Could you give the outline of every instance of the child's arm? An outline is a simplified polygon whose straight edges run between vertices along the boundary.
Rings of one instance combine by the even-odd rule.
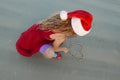
[[[53,43],[53,47],[55,52],[64,51],[66,54],[68,51],[69,50],[65,47],[58,47],[65,41],[63,40],[55,40]]]
[[[53,43],[53,47],[55,52],[65,51],[63,52],[67,53],[68,51],[69,50],[65,47],[59,47],[65,40],[66,39],[64,35],[62,34],[55,34],[50,37],[55,40]]]

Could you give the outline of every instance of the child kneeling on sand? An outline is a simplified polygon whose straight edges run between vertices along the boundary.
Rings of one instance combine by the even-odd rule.
[[[49,59],[54,58],[58,60],[61,58],[61,54],[58,52],[64,51],[62,52],[66,53],[68,52],[68,48],[64,47],[60,47],[60,46],[65,40],[73,37],[77,35],[82,36],[83,36],[89,33],[90,32],[92,23],[93,17],[89,12],[82,10],[77,10],[70,12],[62,11],[59,13],[55,14],[49,18],[46,19],[40,22],[34,24],[28,29],[22,33],[20,37],[17,41],[16,44],[16,48],[18,52],[22,55],[27,57],[31,57],[33,55],[38,53],[38,52],[42,54],[44,57]]]

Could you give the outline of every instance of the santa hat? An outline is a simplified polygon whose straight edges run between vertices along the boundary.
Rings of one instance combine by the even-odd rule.
[[[93,18],[92,14],[86,11],[82,10],[75,10],[77,11],[73,11],[68,13],[65,11],[61,11],[60,14],[61,21],[62,19],[63,21],[68,19],[69,17],[71,20],[71,24],[74,31],[77,35],[82,36],[83,36],[89,33],[91,29],[92,22]]]

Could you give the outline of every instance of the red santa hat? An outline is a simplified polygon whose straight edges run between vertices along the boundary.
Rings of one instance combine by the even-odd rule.
[[[63,21],[68,19],[69,17],[71,20],[71,24],[74,31],[77,35],[82,36],[86,35],[87,34],[91,31],[91,27],[93,18],[92,14],[86,11],[82,10],[75,10],[77,11],[73,11],[68,13],[65,11],[61,11],[60,14],[61,21],[62,19]]]

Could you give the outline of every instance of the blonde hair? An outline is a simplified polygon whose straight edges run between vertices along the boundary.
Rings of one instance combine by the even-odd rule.
[[[40,29],[53,31],[54,30],[60,32],[58,33],[62,33],[66,35],[66,37],[70,38],[76,36],[76,35],[72,28],[71,23],[71,19],[68,19],[64,21],[60,19],[60,14],[54,14],[54,15],[50,17],[45,20],[44,20],[39,24],[43,25],[40,27]]]

